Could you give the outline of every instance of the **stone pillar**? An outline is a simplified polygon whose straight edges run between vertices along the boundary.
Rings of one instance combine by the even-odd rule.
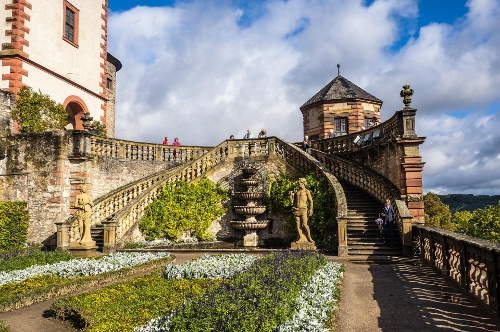
[[[111,253],[116,252],[116,234],[117,224],[116,220],[109,218],[102,222],[102,223],[104,230],[104,236],[103,253],[107,254]]]
[[[276,158],[276,140],[273,138],[267,140],[268,144],[268,154],[269,158],[273,159]]]
[[[412,230],[412,217],[410,216],[403,216],[405,217],[401,217],[402,225],[402,233],[403,254],[405,256],[413,256]]]
[[[405,197],[409,212],[413,217],[414,222],[420,223],[424,222],[424,208],[422,182],[422,171],[425,163],[423,162],[419,152],[419,145],[425,141],[422,137],[418,139],[406,139],[397,142],[402,148],[402,157],[400,186],[401,194]]]
[[[67,223],[64,221],[60,222],[56,222],[55,224],[57,228],[57,250],[60,251],[64,251],[68,249],[70,241],[69,230],[71,226],[71,225]]]
[[[347,218],[337,218],[338,228],[338,256],[347,256],[348,254],[347,231]]]
[[[399,187],[404,198],[406,196],[406,202],[410,213],[413,217],[413,222],[424,223],[424,211],[422,181],[422,170],[425,163],[423,163],[419,152],[419,145],[423,143],[425,139],[417,137],[415,125],[415,117],[417,110],[410,106],[412,91],[408,86],[404,86],[400,96],[404,97],[405,108],[397,113],[398,120],[398,128],[400,140],[397,141],[399,148],[401,159],[401,166],[400,170],[401,174]]]

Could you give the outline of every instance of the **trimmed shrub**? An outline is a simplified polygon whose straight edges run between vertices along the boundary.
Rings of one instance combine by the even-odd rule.
[[[0,250],[10,249],[23,246],[26,242],[29,223],[29,215],[27,209],[27,202],[0,202]]]

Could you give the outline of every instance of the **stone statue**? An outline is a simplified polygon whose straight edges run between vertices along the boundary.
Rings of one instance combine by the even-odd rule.
[[[308,217],[313,214],[313,200],[310,191],[306,187],[306,179],[301,177],[298,181],[299,186],[299,190],[289,192],[289,196],[292,207],[292,211],[295,218],[298,235],[298,240],[292,243],[291,249],[301,249],[312,250],[316,249],[315,244],[311,237],[310,230],[308,224]]]
[[[79,235],[80,237],[78,241],[79,245],[93,245],[94,243],[91,238],[90,228],[91,226],[91,218],[92,208],[94,205],[90,196],[86,192],[86,186],[82,184],[80,188],[80,194],[77,195],[74,202],[73,207],[77,210],[75,214],[78,222],[79,230]]]

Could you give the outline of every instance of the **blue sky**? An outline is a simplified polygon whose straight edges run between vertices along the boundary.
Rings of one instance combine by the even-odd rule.
[[[412,104],[417,110],[417,134],[427,139],[420,149],[424,163],[424,190],[445,193],[500,194],[500,132],[497,128],[500,118],[500,0],[290,0],[228,1],[220,0],[160,1],[135,1],[109,0],[108,50],[124,64],[117,78],[117,104],[116,137],[126,139],[160,143],[164,136],[178,137],[184,145],[215,145],[232,134],[241,138],[249,127],[255,133],[265,126],[268,133],[292,141],[299,141],[302,136],[302,117],[298,108],[337,75],[336,63],[341,63],[341,74],[384,102],[381,111],[382,120],[387,119],[403,106],[399,95],[402,85],[409,84],[415,91]]]

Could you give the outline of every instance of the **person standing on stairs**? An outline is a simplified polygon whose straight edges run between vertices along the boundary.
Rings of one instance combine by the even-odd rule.
[[[383,227],[385,242],[392,246],[394,245],[395,222],[395,212],[391,204],[390,199],[386,199],[384,205],[381,210],[380,214],[380,218],[382,218],[383,222]]]

